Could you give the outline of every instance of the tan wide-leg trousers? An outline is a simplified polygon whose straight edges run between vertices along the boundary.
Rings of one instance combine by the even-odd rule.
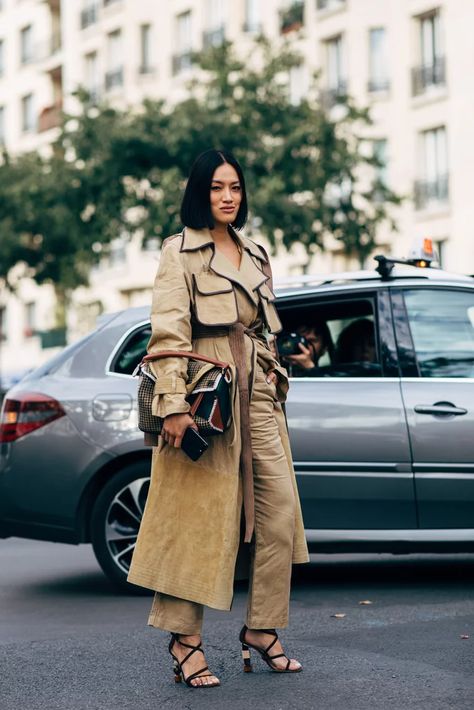
[[[274,408],[281,406],[275,402],[275,384],[267,382],[264,372],[258,364],[250,407],[250,419],[253,459],[255,506],[255,542],[252,547],[246,625],[252,629],[282,628],[288,625],[288,614],[295,515],[295,499],[287,462],[274,413]],[[148,621],[149,625],[166,630],[189,635],[201,633],[203,614],[203,605],[197,603],[156,592]]]

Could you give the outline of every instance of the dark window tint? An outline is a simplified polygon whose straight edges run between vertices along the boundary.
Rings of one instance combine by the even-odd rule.
[[[282,357],[283,362],[293,377],[366,377],[381,376],[382,372],[380,362],[374,314],[374,301],[370,299],[354,299],[347,298],[297,307],[290,307],[279,312],[285,329],[278,339],[279,350],[285,349],[285,340],[289,348],[288,336],[292,333],[305,336],[313,367],[306,361],[304,366],[290,357]]]
[[[426,377],[474,377],[474,291],[452,291],[444,289],[405,290],[405,299],[408,317],[421,376]]]
[[[147,344],[151,336],[151,327],[147,326],[133,332],[126,340],[115,357],[111,367],[112,372],[131,375],[142,358],[146,353]]]

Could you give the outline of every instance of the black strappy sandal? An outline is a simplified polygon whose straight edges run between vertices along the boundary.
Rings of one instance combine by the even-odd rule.
[[[186,643],[180,640],[180,633],[171,633],[171,637],[168,649],[173,659],[174,663],[173,662],[175,682],[179,684],[183,679],[187,686],[193,688],[208,688],[220,686],[220,682],[192,684],[192,681],[198,678],[213,676],[212,672],[203,673],[209,670],[207,665],[199,670],[187,676],[184,675],[183,667],[187,660],[196,652],[200,652],[204,655],[202,647],[202,642],[195,646]],[[175,641],[184,647],[192,649],[184,658],[181,663],[172,651]]]
[[[245,624],[240,632],[239,639],[242,645],[242,656],[244,665],[243,672],[252,672],[252,667],[250,657],[250,648],[254,649],[274,672],[285,673],[293,673],[302,671],[302,666],[295,668],[290,668],[291,660],[283,652],[270,657],[269,652],[278,640],[278,635],[274,629],[258,629],[263,633],[271,635],[274,637],[273,641],[264,649],[258,647],[246,641],[245,635],[248,628]],[[279,668],[274,665],[273,660],[282,657],[287,658],[286,668]]]

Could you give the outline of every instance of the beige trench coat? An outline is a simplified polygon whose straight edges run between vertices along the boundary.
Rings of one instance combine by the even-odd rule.
[[[240,423],[239,400],[233,392],[233,424],[225,433],[209,439],[210,447],[197,462],[193,462],[179,449],[173,448],[163,442],[153,449],[150,489],[128,577],[129,582],[170,595],[228,611],[232,602],[235,567],[241,536],[242,487],[239,472],[240,444]],[[235,388],[236,374],[228,338],[224,336],[192,340],[191,317],[203,325],[228,325],[249,320],[258,312],[263,331],[274,332],[281,330],[281,324],[273,303],[274,297],[261,267],[266,257],[253,241],[233,232],[242,247],[241,269],[236,269],[221,252],[215,249],[210,231],[186,228],[184,234],[168,238],[163,248],[153,293],[152,316],[152,335],[148,345],[149,354],[164,350],[192,350],[231,363]],[[246,337],[248,372],[254,373],[257,357],[264,370],[276,369],[278,380],[275,413],[293,482],[297,501],[293,557],[294,564],[309,561],[286,424],[280,402],[285,401],[288,388],[287,372],[274,360],[263,335],[257,339]],[[187,359],[170,357],[155,361],[153,367],[157,377],[152,412],[158,416],[189,411],[187,401]]]

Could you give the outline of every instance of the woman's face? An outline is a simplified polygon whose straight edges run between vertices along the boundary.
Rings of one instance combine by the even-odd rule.
[[[215,171],[211,182],[210,197],[211,213],[216,225],[225,225],[233,223],[236,218],[242,199],[241,185],[236,171],[234,167],[227,163],[223,163]]]

